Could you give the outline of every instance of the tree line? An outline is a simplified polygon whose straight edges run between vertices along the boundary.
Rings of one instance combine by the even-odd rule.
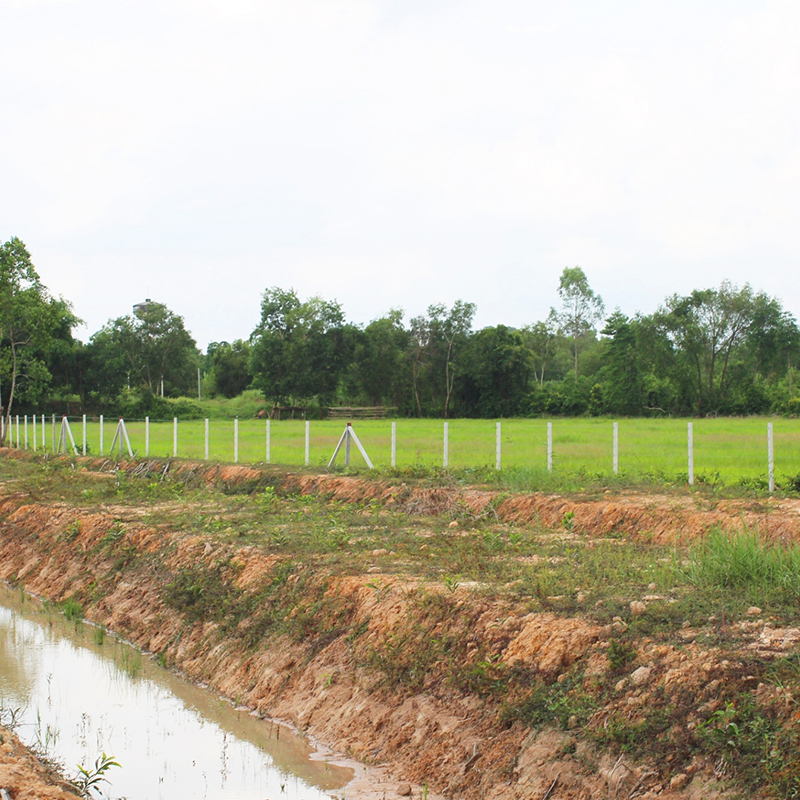
[[[408,321],[397,308],[363,326],[347,322],[340,303],[318,297],[301,299],[294,290],[270,287],[262,295],[260,322],[247,338],[210,344],[202,354],[180,315],[158,302],[139,303],[130,315],[111,320],[84,343],[72,335],[80,322],[67,300],[52,297],[42,283],[22,242],[15,237],[0,246],[0,401],[7,416],[43,407],[89,413],[123,413],[129,416],[170,416],[177,411],[174,398],[197,398],[199,373],[203,396],[236,397],[247,389],[258,389],[269,404],[320,409],[330,406],[390,406],[399,416],[494,417],[545,415],[716,415],[800,412],[794,367],[800,354],[798,322],[776,297],[724,281],[721,286],[668,297],[654,313],[627,315],[617,308],[609,314],[580,267],[565,268],[553,295],[559,299],[545,319],[517,329],[502,324],[474,330],[475,304],[458,300],[450,307],[438,303]]]

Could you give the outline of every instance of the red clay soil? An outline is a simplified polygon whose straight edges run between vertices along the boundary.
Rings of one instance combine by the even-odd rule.
[[[542,493],[511,493],[454,486],[430,488],[410,484],[322,473],[286,472],[267,466],[226,465],[187,460],[152,460],[148,462],[118,462],[108,459],[83,457],[69,460],[88,471],[166,472],[185,480],[201,480],[213,485],[272,485],[288,493],[326,496],[338,501],[352,503],[378,502],[409,514],[491,515],[500,521],[521,524],[539,524],[548,529],[560,528],[569,514],[573,532],[593,536],[619,535],[655,543],[683,542],[702,537],[715,527],[725,531],[758,530],[761,536],[783,542],[800,541],[800,498],[724,499],[711,498],[698,492],[682,495],[623,493],[591,498]],[[0,457],[32,459],[34,454],[0,447]]]
[[[345,790],[349,798],[420,796],[422,783],[430,784],[430,796],[499,800],[587,800],[591,798],[727,798],[716,780],[714,765],[700,760],[671,768],[669,761],[649,764],[599,750],[578,730],[531,730],[519,724],[499,725],[497,706],[477,695],[440,684],[412,692],[390,692],[354,661],[352,641],[341,635],[318,649],[283,636],[252,649],[214,622],[190,623],[164,601],[165,584],[177,570],[226,562],[240,563],[239,588],[257,587],[272,571],[278,558],[250,546],[223,545],[211,538],[126,522],[110,548],[100,544],[119,521],[100,513],[79,513],[63,505],[31,503],[19,496],[0,497],[0,577],[57,602],[73,596],[83,598],[86,616],[162,657],[181,671],[264,715],[285,719],[340,753],[382,767]],[[258,468],[204,465],[196,462],[151,462],[151,471],[164,469],[216,483],[268,483],[286,491],[325,495],[345,502],[379,501],[410,513],[497,514],[498,518],[560,527],[566,513],[574,512],[573,529],[597,536],[615,532],[662,542],[700,535],[714,525],[736,530],[747,524],[778,538],[798,539],[800,523],[796,501],[728,501],[706,509],[701,498],[631,497],[584,501],[538,494],[509,497],[490,492],[447,487],[432,489],[329,475],[283,474]],[[608,650],[615,628],[545,613],[532,614],[505,601],[490,601],[457,588],[460,611],[470,619],[475,652],[491,652],[506,665],[524,664],[551,680],[562,681],[580,668],[587,691],[610,672]],[[687,629],[679,646],[640,641],[635,668],[618,682],[613,698],[590,717],[588,727],[599,730],[616,718],[634,724],[644,708],[655,702],[691,703],[678,728],[696,725],[699,713],[713,711],[720,685],[738,682],[748,691],[747,677],[718,651],[695,644],[696,631]],[[350,602],[353,628],[363,627],[366,644],[386,642],[407,617],[414,583],[383,575],[383,591],[375,592],[372,575],[332,579],[329,592]],[[771,628],[768,621],[757,618],[731,622],[743,632],[750,652],[767,656],[798,651],[800,630]],[[793,700],[775,687],[751,687],[759,702],[781,714],[794,714]],[[79,459],[80,465],[95,469],[118,468],[98,459]],[[119,466],[141,471],[142,463]]]
[[[63,783],[52,771],[41,764],[19,740],[14,733],[0,726],[0,789],[5,789],[12,800],[79,800],[78,795],[64,788]]]

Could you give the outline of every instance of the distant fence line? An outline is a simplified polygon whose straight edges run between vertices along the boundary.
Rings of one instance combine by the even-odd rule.
[[[15,415],[7,432],[5,418],[0,418],[0,437],[15,448],[67,453],[71,449],[75,455],[87,455],[87,415],[73,419],[81,423],[80,446],[76,441],[68,416],[42,415]],[[111,456],[116,447],[120,457],[126,452],[133,459],[139,454],[131,446],[124,418],[118,418],[117,426],[107,454]],[[766,433],[766,457],[769,492],[775,491],[773,423],[768,421]],[[692,422],[687,422],[687,483],[692,486],[695,480],[694,459],[694,431]],[[615,476],[619,471],[619,422],[613,422],[611,439],[612,469]],[[266,419],[263,444],[264,461],[268,464],[272,463],[272,420]],[[444,421],[442,435],[442,467],[449,468],[450,442],[450,422]],[[502,423],[497,421],[495,431],[495,469],[502,470]],[[547,470],[552,472],[554,455],[553,436],[553,422],[547,422]],[[397,463],[397,421],[391,421],[391,435],[390,466],[395,469]],[[311,420],[304,421],[304,465],[310,466]],[[239,463],[239,418],[233,419],[233,463]],[[176,416],[172,422],[172,455],[177,458],[179,454],[179,421]],[[204,458],[209,461],[210,447],[210,421],[207,417],[204,421]],[[99,456],[106,455],[104,440],[105,416],[99,415]],[[150,417],[145,417],[144,458],[150,457]],[[349,444],[346,450],[346,462],[349,466]]]

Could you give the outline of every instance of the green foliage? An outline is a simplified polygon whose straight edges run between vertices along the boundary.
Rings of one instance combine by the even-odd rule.
[[[561,682],[547,683],[538,676],[527,682],[527,686],[504,700],[500,712],[500,719],[503,724],[508,725],[519,722],[526,726],[537,728],[547,724],[565,728],[572,724],[584,724],[597,706],[598,698],[584,690],[576,676],[565,677]]]
[[[227,617],[232,611],[236,611],[241,592],[232,584],[235,571],[229,564],[217,563],[209,567],[202,565],[194,566],[180,570],[165,587],[164,600],[169,606],[179,611],[191,622],[203,620],[221,620]]]
[[[74,598],[69,598],[62,603],[61,608],[62,612],[67,620],[75,622],[81,621],[83,617],[83,609],[81,604]]]
[[[562,309],[558,312],[551,308],[551,317],[557,324],[561,332],[572,340],[574,379],[578,380],[578,359],[580,344],[603,317],[604,305],[602,298],[590,288],[587,277],[581,268],[577,266],[573,268],[565,268],[560,276],[558,292],[562,302]]]
[[[113,767],[121,767],[119,763],[115,761],[113,756],[107,756],[104,751],[96,760],[92,767],[87,767],[78,764],[78,774],[70,783],[72,788],[86,798],[90,798],[93,792],[102,797],[101,783],[107,783],[106,773]]]
[[[160,393],[163,380],[165,393],[172,396],[187,394],[196,383],[200,356],[194,340],[184,326],[183,318],[162,304],[149,301],[136,309],[134,314],[111,321],[93,336],[87,348],[88,368],[88,382],[92,384],[106,397],[115,397],[126,387],[143,390],[151,398]]]
[[[754,602],[780,597],[784,601],[796,601],[800,596],[800,546],[793,544],[779,544],[762,540],[757,533],[748,531],[731,535],[715,530],[693,550],[684,572],[687,578],[697,585],[716,587],[722,589],[735,589]]]
[[[249,342],[238,339],[231,343],[225,342],[213,342],[208,345],[205,361],[208,375],[203,389],[212,396],[218,394],[229,399],[239,396],[251,383],[253,376],[250,369],[251,349]]]
[[[740,783],[749,790],[766,789],[770,796],[784,798],[800,798],[800,761],[797,757],[800,735],[795,726],[785,726],[758,706],[751,696],[742,695],[734,700],[730,700],[695,728],[695,737],[702,748],[716,759],[721,759],[728,769],[738,776]]]
[[[410,323],[410,355],[412,386],[416,411],[419,416],[423,416],[423,397],[425,398],[424,409],[427,414],[433,413],[448,418],[451,414],[451,404],[454,399],[454,389],[460,369],[460,356],[468,340],[476,308],[475,304],[457,300],[449,311],[442,303],[428,307],[427,316],[414,317]]]
[[[480,417],[507,417],[516,416],[524,412],[531,371],[532,357],[520,333],[502,325],[480,330],[470,337],[459,359],[458,386],[458,407],[462,415]]]
[[[52,377],[49,367],[61,351],[70,352],[72,345],[71,331],[80,321],[74,315],[69,304],[62,299],[52,299],[34,267],[29,253],[21,240],[15,237],[0,245],[0,372],[3,393],[0,399],[0,404],[6,415],[6,431],[16,402],[37,402],[43,398],[51,384]]]
[[[287,291],[274,287],[265,291],[262,298],[260,323],[251,336],[252,346],[250,368],[253,375],[253,385],[263,391],[265,396],[276,403],[284,403],[290,400],[300,401],[315,397],[329,398],[333,396],[341,372],[352,356],[352,345],[349,326],[345,326],[340,304],[314,297],[302,303],[293,290]]]
[[[606,654],[609,660],[610,667],[614,672],[618,672],[626,667],[636,657],[636,651],[634,647],[627,643],[623,642],[613,637],[609,642],[609,645]]]

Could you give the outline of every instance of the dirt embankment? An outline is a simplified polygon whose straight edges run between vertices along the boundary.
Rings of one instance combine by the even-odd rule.
[[[387,576],[326,577],[323,585],[288,578],[280,591],[295,592],[298,602],[291,633],[259,639],[250,615],[233,627],[212,613],[197,618],[181,610],[175,576],[231,569],[236,593],[259,598],[263,587],[274,581],[281,559],[249,545],[225,544],[208,537],[118,521],[103,513],[81,513],[62,505],[33,504],[26,496],[0,498],[0,577],[56,601],[79,597],[89,619],[105,625],[199,681],[264,714],[288,720],[336,750],[370,764],[386,765],[346,794],[391,798],[416,794],[426,782],[435,796],[474,798],[712,798],[720,796],[724,770],[710,760],[690,756],[692,729],[722,706],[719,689],[723,684],[760,694],[759,703],[790,718],[795,701],[774,686],[759,686],[742,664],[694,641],[698,632],[685,628],[681,641],[666,645],[643,638],[632,653],[620,655],[613,645],[625,621],[606,626],[548,613],[531,613],[506,601],[487,601],[461,587],[420,598],[415,582]],[[558,527],[572,510],[575,528],[599,533],[613,531],[671,540],[719,524],[732,527],[756,524],[776,537],[798,538],[797,509],[726,504],[725,508],[701,509],[692,501],[625,499],[588,504],[546,496],[512,497],[453,488],[427,489],[329,476],[285,475],[247,468],[182,464],[171,467],[215,483],[268,481],[285,489],[354,502],[374,500],[411,512],[490,513],[507,520],[535,520]],[[576,703],[610,681],[614,690],[579,723],[576,713],[559,729],[535,727],[499,706],[484,689],[502,667],[503,673],[535,677],[536,686],[573,687],[568,701]],[[797,650],[800,633],[755,618],[738,622],[750,652],[768,656]],[[625,735],[643,735],[645,712],[657,707],[673,721],[652,761],[633,761],[619,751]],[[450,646],[463,665],[460,682],[441,670]],[[217,600],[232,603],[230,586]],[[392,670],[403,671],[402,680],[391,683]],[[562,707],[550,704],[546,711],[555,717]]]
[[[699,492],[673,495],[650,493],[623,492],[591,498],[542,493],[512,493],[457,486],[423,487],[411,483],[363,479],[358,477],[286,472],[272,467],[211,464],[187,460],[156,460],[140,462],[117,462],[107,459],[84,457],[59,460],[75,463],[78,468],[113,472],[120,470],[135,475],[161,473],[187,480],[196,480],[223,487],[272,485],[287,493],[325,496],[338,501],[352,503],[377,502],[411,514],[489,515],[505,523],[538,524],[551,529],[562,527],[568,517],[572,531],[593,536],[619,535],[654,543],[683,542],[700,537],[715,527],[725,531],[757,530],[764,537],[783,542],[800,541],[800,498],[719,499]],[[34,460],[35,456],[24,451],[0,448],[3,457]]]
[[[19,740],[14,733],[0,726],[0,789],[4,789],[13,800],[79,800],[78,796],[64,787],[59,777],[34,757],[31,753]]]

